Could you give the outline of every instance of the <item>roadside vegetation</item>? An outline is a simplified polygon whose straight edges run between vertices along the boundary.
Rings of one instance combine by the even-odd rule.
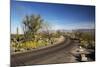
[[[23,28],[22,26],[23,30],[23,34],[19,34],[19,29],[18,28],[16,29],[17,33],[15,34],[11,34],[11,49],[15,52],[29,50],[41,47],[44,47],[45,46],[54,44],[58,39],[60,36],[60,32],[59,31],[55,32],[51,32],[50,30],[51,28],[50,24],[47,23],[49,22],[45,22],[40,15],[29,15],[25,16],[25,17],[22,22]]]
[[[93,32],[77,32],[75,33],[76,37],[77,38],[78,38],[80,42],[80,46],[81,46],[88,49],[95,49],[95,33]]]
[[[87,54],[84,53],[84,56],[85,54],[88,59],[86,60],[91,61],[95,61],[95,29],[94,32],[80,32],[76,33],[76,35],[79,39],[79,41],[80,45],[78,45],[85,49],[86,52],[90,52]]]

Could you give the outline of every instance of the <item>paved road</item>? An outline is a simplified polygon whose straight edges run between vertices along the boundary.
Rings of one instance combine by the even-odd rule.
[[[49,64],[64,63],[69,63],[78,62],[76,57],[74,56],[75,54],[75,50],[78,46],[79,43],[78,43],[74,41],[70,41],[69,45],[67,42],[67,40],[62,44],[59,45],[66,45],[64,46],[63,47],[53,51],[44,53],[42,54],[37,55],[33,56],[31,56],[35,53],[31,53],[26,56],[29,56],[25,58],[24,56],[19,57],[17,58],[13,58],[15,57],[11,56],[11,66],[13,67],[18,66],[31,65],[35,65],[40,64],[38,65],[43,64]]]

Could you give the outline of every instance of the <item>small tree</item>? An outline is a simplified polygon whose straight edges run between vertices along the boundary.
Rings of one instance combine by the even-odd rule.
[[[43,24],[43,18],[42,20],[40,15],[32,15],[28,16],[28,15],[24,18],[23,23],[23,28],[25,39],[30,40],[34,40],[35,39],[35,35],[40,28],[42,28]]]

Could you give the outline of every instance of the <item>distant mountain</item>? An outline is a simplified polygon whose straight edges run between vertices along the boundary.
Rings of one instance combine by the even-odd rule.
[[[81,29],[69,30],[62,29],[60,30],[50,30],[48,31],[52,33],[53,31],[53,33],[58,31],[63,32],[85,32],[83,33],[88,32],[95,33],[95,29]],[[43,33],[44,32],[48,32],[46,31],[40,31]]]
[[[78,29],[76,30],[71,30],[74,32],[89,32],[94,33],[95,31],[95,29]]]

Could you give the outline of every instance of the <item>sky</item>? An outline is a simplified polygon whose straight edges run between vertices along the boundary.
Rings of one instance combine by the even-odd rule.
[[[16,33],[16,29],[18,26],[19,30],[19,33],[23,33],[22,28],[22,24],[23,18],[27,15],[35,14],[36,15],[41,15],[42,19],[44,19],[44,21],[49,23],[51,26],[51,30],[60,30],[64,29],[65,30],[80,29],[91,29],[95,28],[95,6],[91,6],[87,5],[88,6],[84,5],[86,6],[78,5],[66,4],[62,4],[46,3],[35,2],[31,2],[15,1],[11,1],[11,33]]]

